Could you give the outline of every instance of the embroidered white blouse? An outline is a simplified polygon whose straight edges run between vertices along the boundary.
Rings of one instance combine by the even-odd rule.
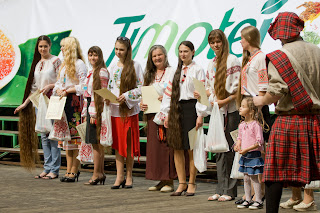
[[[226,90],[229,94],[233,94],[237,91],[238,87],[239,80],[241,68],[241,66],[240,62],[237,57],[231,54],[229,54],[227,60],[227,72],[225,88]],[[209,62],[208,68],[206,74],[206,90],[210,91],[211,95],[209,98],[209,102],[216,101],[217,99],[214,92],[214,87],[216,67],[216,58],[215,58]],[[236,101],[234,100],[227,105],[220,109],[223,113],[224,115],[226,112],[230,113],[234,112],[237,110],[236,105]]]
[[[53,84],[57,81],[57,77],[61,63],[61,60],[56,56],[51,55],[53,56],[52,57],[48,59],[44,60],[38,62],[35,68],[34,74],[34,78],[31,90],[32,93],[36,91],[37,89],[42,90],[46,85]]]
[[[76,77],[77,81],[74,80],[69,77],[66,73],[66,67],[64,67],[60,70],[60,74],[58,80],[55,84],[55,86],[53,90],[53,94],[56,95],[56,90],[58,89],[62,90],[70,88],[74,86],[76,90],[76,95],[80,96],[81,95],[83,94],[82,85],[83,85],[87,82],[85,82],[87,73],[87,68],[84,62],[80,59],[79,58],[76,62]]]
[[[91,101],[89,107],[89,113],[90,117],[96,118],[96,110],[94,101],[93,82],[93,70],[92,70],[88,72],[86,83],[87,87],[85,91],[84,92],[84,103],[81,116],[84,117],[88,116],[87,115],[87,103],[88,105],[87,98],[90,97],[91,99]],[[109,80],[109,73],[107,69],[103,68],[99,70],[101,71],[100,72],[101,88],[107,88]]]
[[[137,78],[137,87],[122,94],[124,95],[126,100],[125,102],[130,110],[130,112],[128,116],[132,116],[138,114],[140,111],[139,102],[140,104],[141,94],[141,87],[143,83],[143,71],[140,64],[138,62],[134,61],[134,66]],[[118,67],[117,63],[114,63],[110,68],[109,66],[110,77],[108,85],[108,89],[116,96],[119,97],[120,95],[120,87],[121,75],[123,68],[124,67]],[[111,112],[111,116],[114,117],[120,117],[119,104],[111,103],[110,106]]]
[[[180,80],[180,96],[179,101],[182,100],[188,100],[195,99],[194,94],[193,94],[195,90],[193,82],[193,78],[195,78],[204,83],[205,81],[205,74],[203,68],[197,64],[193,61],[192,63],[187,66],[182,65],[182,68]],[[164,121],[167,116],[170,109],[170,105],[172,88],[172,83],[175,72],[175,71],[171,73],[171,75],[170,80],[166,89],[164,93],[162,102],[160,108],[160,113],[157,113],[153,121],[159,125],[163,125]],[[203,105],[198,102],[197,101],[196,107],[197,115],[199,116],[203,116],[203,109],[204,109]]]
[[[244,67],[241,72],[241,94],[249,96],[249,94],[244,90],[243,86],[244,86],[252,93],[256,95],[258,95],[260,90],[261,91],[267,91],[268,87],[268,76],[266,64],[266,56],[260,49],[259,51],[255,53]]]

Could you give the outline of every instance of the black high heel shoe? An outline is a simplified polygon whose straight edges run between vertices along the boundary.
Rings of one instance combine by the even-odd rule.
[[[76,179],[78,183],[78,179],[80,175],[80,171],[78,171],[77,174],[73,173],[70,173],[75,176],[73,177],[68,177],[66,180],[66,182],[75,182]]]
[[[68,177],[69,176],[64,176],[60,178],[60,182],[65,182]],[[67,172],[67,173],[64,174],[67,175],[72,174],[70,173]]]
[[[182,184],[180,185],[184,184],[182,185],[187,185],[187,187],[183,190],[180,192],[174,192],[169,196],[180,196],[183,194],[181,193],[186,193],[186,192],[188,188],[188,185],[185,183],[179,183],[179,185]]]
[[[195,195],[194,191],[193,193],[185,192],[185,195],[188,196],[194,196]],[[195,190],[196,188],[196,184],[194,183],[188,183],[195,186]]]
[[[124,179],[120,184],[120,185],[114,185],[110,188],[113,189],[119,189],[121,185],[122,187],[123,189],[125,186],[126,180]]]
[[[124,185],[123,189],[124,188],[126,189],[133,188],[133,181],[132,179],[132,184],[130,185]]]
[[[105,184],[106,176],[103,176],[103,177],[99,179],[100,183],[100,185],[103,184],[104,185]]]

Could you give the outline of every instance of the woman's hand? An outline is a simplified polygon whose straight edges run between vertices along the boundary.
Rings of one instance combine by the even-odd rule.
[[[241,144],[238,142],[237,142],[233,149],[235,149],[233,150],[237,152],[240,151],[241,147]]]
[[[56,92],[58,96],[61,96],[61,94],[63,91],[64,90],[57,89]]]
[[[125,96],[123,94],[119,96],[116,100],[121,104],[126,101]]]
[[[90,124],[95,124],[96,123],[96,119],[92,117],[90,117]]]
[[[163,97],[164,96],[159,96],[158,99],[160,101],[162,101]]]
[[[141,112],[142,111],[146,111],[148,109],[148,105],[143,103],[141,100],[140,105]]]
[[[85,123],[87,119],[87,117],[84,117],[83,119],[83,123]]]
[[[164,123],[164,127],[167,128],[168,128],[168,115],[165,119]]]
[[[216,102],[218,103],[219,109],[225,105],[225,104],[224,100],[217,100]]]
[[[52,86],[50,85],[46,85],[40,92],[44,94],[45,96],[52,88]]]
[[[202,128],[203,122],[203,117],[202,116],[198,116],[196,122],[196,130],[198,130],[201,126]]]
[[[60,101],[64,96],[65,98],[68,94],[69,93],[65,90],[63,90],[60,94]]]
[[[194,96],[197,100],[198,99],[201,97],[198,91],[195,90],[194,92]]]
[[[210,97],[211,93],[209,89],[205,91],[207,92],[206,93],[207,97]]]
[[[109,106],[110,104],[110,100],[108,99],[104,99],[105,103]]]
[[[14,114],[18,113],[19,112],[27,106],[27,103],[25,102],[19,106],[15,109]]]

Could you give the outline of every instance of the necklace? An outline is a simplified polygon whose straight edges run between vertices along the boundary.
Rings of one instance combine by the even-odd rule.
[[[157,82],[161,82],[162,79],[164,75],[165,71],[165,68],[161,76],[160,77],[159,79],[157,73],[156,76],[155,81]]]

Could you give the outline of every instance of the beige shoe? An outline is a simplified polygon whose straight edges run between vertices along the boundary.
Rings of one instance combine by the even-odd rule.
[[[286,201],[287,202],[280,203],[280,207],[286,209],[294,208],[293,207],[294,205],[298,205],[302,200],[292,201],[294,200],[290,199]]]
[[[305,202],[300,202],[298,205],[294,205],[293,208],[294,210],[299,211],[316,211],[317,209],[316,205],[315,204],[313,200],[311,203],[307,204],[303,203]]]
[[[158,191],[166,184],[162,181],[161,181],[155,186],[149,187],[148,190],[151,191]]]
[[[174,190],[172,185],[166,185],[162,187],[160,191],[163,192],[173,192]]]

